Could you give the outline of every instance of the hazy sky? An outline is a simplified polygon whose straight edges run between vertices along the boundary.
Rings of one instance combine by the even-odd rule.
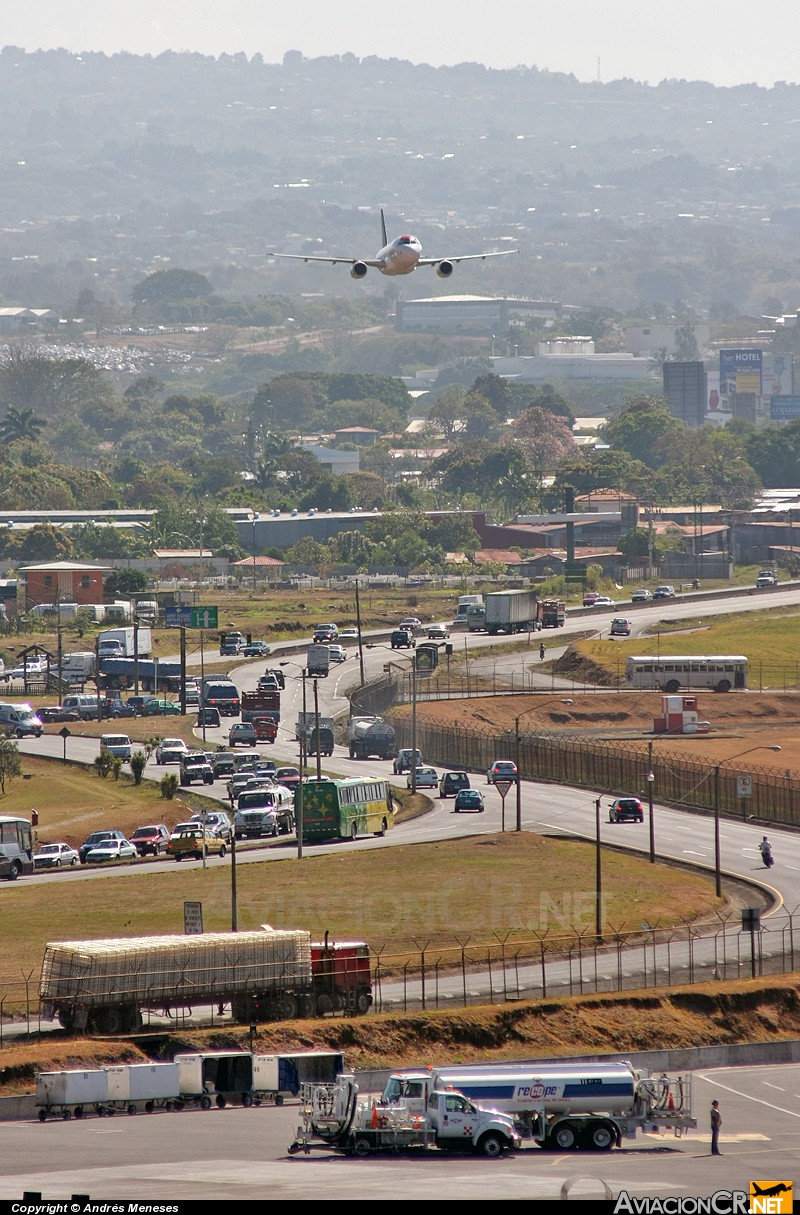
[[[624,76],[655,83],[664,78],[704,79],[722,85],[800,80],[800,5],[797,0],[772,0],[762,8],[741,0],[525,0],[408,0],[399,5],[373,0],[202,0],[173,4],[158,0],[37,0],[28,7],[3,0],[0,45],[18,45],[26,49],[63,47],[71,51],[98,50],[156,54],[165,49],[198,51],[214,55],[224,52],[261,53],[268,62],[280,62],[286,49],[300,50],[307,58],[347,52],[440,65],[474,60],[496,68],[522,64],[573,73],[582,80],[611,80]]]

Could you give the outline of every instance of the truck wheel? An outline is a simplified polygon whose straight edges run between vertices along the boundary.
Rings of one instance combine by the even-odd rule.
[[[484,1156],[494,1159],[501,1156],[505,1146],[503,1141],[499,1134],[495,1132],[488,1132],[481,1137],[478,1144],[478,1149]]]
[[[38,1120],[43,1123],[47,1120],[47,1113],[45,1109],[40,1109],[38,1113]]]
[[[609,1122],[595,1121],[590,1123],[581,1136],[581,1147],[588,1149],[604,1151],[610,1150],[618,1140],[616,1130]]]
[[[217,1108],[221,1110],[225,1108],[227,1103],[226,1097],[222,1094],[218,1094],[216,1098],[216,1102]]]
[[[12,861],[8,875],[8,880],[13,881],[17,880],[21,872],[21,866],[18,860]]]
[[[279,1006],[280,1010],[280,1015],[282,1019],[295,1019],[298,1015],[298,1002],[295,996],[290,993],[284,993],[281,998]]]
[[[207,1095],[203,1095],[200,1099],[199,1104],[201,1109],[205,1111],[210,1110],[212,1105],[211,1098]]]
[[[356,1156],[363,1157],[369,1156],[372,1152],[372,1145],[368,1138],[362,1137],[357,1137],[354,1143],[354,1147],[353,1149]]]
[[[381,829],[373,834],[377,836],[385,836],[387,829],[387,821],[385,817],[382,820]]]
[[[253,1104],[253,1099],[252,1094],[246,1092],[241,1094],[241,1103],[244,1108],[250,1108]]]
[[[563,1122],[556,1125],[550,1133],[550,1142],[554,1148],[564,1151],[574,1150],[577,1145],[577,1137],[575,1129],[568,1122]]]
[[[129,1116],[134,1116],[137,1112],[137,1106],[133,1103],[129,1103],[127,1106],[127,1112]]]
[[[69,1121],[72,1117],[72,1111],[65,1107],[62,1113],[62,1117],[64,1121]]]
[[[357,1013],[363,1015],[367,1013],[372,1003],[372,999],[370,993],[364,989],[360,989],[357,994],[355,1006]]]
[[[305,994],[299,997],[298,1005],[299,1009],[299,1014],[301,1018],[307,1019],[315,1016],[316,1010],[315,1001],[313,995]]]
[[[317,997],[317,1011],[318,1015],[323,1015],[331,1013],[333,1011],[334,1005],[332,997],[328,993],[324,992]]]

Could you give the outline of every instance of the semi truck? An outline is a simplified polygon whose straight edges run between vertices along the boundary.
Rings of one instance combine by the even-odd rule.
[[[536,618],[538,629],[563,627],[566,622],[566,605],[564,601],[550,600],[542,600],[537,603]]]
[[[138,653],[139,657],[149,657],[152,651],[152,635],[150,627],[141,626],[137,628],[130,626],[102,630],[99,634],[97,644],[97,653],[98,659],[120,657],[133,657]]]
[[[295,732],[296,741],[304,741],[307,755],[320,755],[332,756],[334,748],[334,723],[333,718],[320,716],[312,712],[302,712],[298,714]]]
[[[368,715],[355,715],[350,718],[348,730],[349,754],[351,759],[366,759],[374,756],[380,759],[393,759],[396,754],[396,737],[394,727],[379,717]]]
[[[53,942],[46,944],[40,981],[40,998],[45,1018],[57,1016],[64,1028],[111,1034],[134,1032],[142,1025],[142,1009],[159,1011],[230,1002],[233,1019],[247,1023],[261,1019],[308,1017],[338,1011],[363,1014],[372,1006],[372,990],[369,946],[359,941],[336,943],[328,938],[315,944],[306,930],[277,930],[265,925],[258,931]]]
[[[270,717],[277,725],[280,721],[281,691],[266,691],[256,690],[241,692],[241,716],[243,722],[253,721],[257,718]]]
[[[96,656],[94,650],[85,652],[73,652],[63,654],[61,662],[60,672],[61,678],[72,684],[81,684],[94,678],[96,670]]]
[[[378,1152],[425,1148],[468,1151],[495,1158],[522,1145],[512,1118],[492,1109],[485,1109],[458,1092],[432,1090],[422,1110],[412,1110],[403,1104],[381,1105],[372,1100],[358,1101],[358,1088],[353,1075],[342,1074],[331,1084],[307,1084],[301,1089],[302,1125],[289,1149],[289,1154],[308,1153],[316,1147],[364,1157]]]
[[[329,646],[325,644],[313,644],[308,647],[306,664],[307,674],[310,677],[319,676],[324,677],[328,676],[330,664],[330,653]]]
[[[491,635],[502,633],[512,634],[517,632],[534,630],[537,626],[536,620],[537,594],[535,590],[509,590],[491,593],[486,596],[485,613],[486,631]]]
[[[469,608],[474,606],[479,607],[484,607],[484,596],[480,594],[465,594],[458,597],[457,611],[454,622],[456,624],[467,622]]]
[[[538,1064],[534,1062],[521,1064],[443,1067],[396,1072],[389,1078],[381,1102],[390,1106],[398,1104],[412,1112],[424,1114],[430,1095],[437,1090],[454,1088],[475,1102],[490,1102],[492,1107],[513,1116],[529,1136],[542,1147],[562,1151],[580,1148],[607,1150],[619,1144],[623,1135],[634,1139],[638,1130],[673,1130],[677,1136],[697,1125],[692,1113],[691,1075],[653,1075],[624,1062]]]
[[[127,657],[100,657],[97,685],[100,689],[133,689],[138,684],[144,692],[157,691],[180,692],[181,683],[181,662],[172,661]]]

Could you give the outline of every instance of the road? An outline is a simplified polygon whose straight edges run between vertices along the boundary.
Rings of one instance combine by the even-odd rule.
[[[792,1178],[800,1152],[800,1064],[708,1069],[693,1073],[694,1109],[700,1125],[681,1139],[644,1134],[611,1153],[554,1154],[532,1146],[494,1161],[439,1152],[364,1160],[327,1154],[288,1156],[298,1120],[298,1107],[243,1109],[231,1106],[218,1110],[70,1121],[0,1123],[3,1158],[0,1200],[19,1200],[24,1192],[37,1192],[49,1200],[68,1199],[74,1194],[89,1195],[93,1200],[196,1201],[306,1201],[437,1201],[560,1200],[571,1185],[570,1198],[595,1199],[625,1191],[632,1197],[707,1197],[719,1190],[749,1190],[750,1178]],[[723,1120],[720,1159],[709,1156],[708,1109],[713,1098],[719,1099]]]

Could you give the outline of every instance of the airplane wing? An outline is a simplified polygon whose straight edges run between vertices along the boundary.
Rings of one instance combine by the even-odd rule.
[[[428,258],[420,257],[417,262],[417,266],[435,266],[445,261],[455,264],[469,260],[484,260],[491,257],[511,255],[520,253],[518,248],[511,250],[507,250],[468,255]]]
[[[271,257],[299,260],[306,262],[313,261],[326,263],[334,265],[339,264],[346,264],[353,265],[358,262],[368,267],[379,268],[383,264],[374,259],[347,257],[332,257],[316,255],[296,255],[280,253],[270,253]]]

